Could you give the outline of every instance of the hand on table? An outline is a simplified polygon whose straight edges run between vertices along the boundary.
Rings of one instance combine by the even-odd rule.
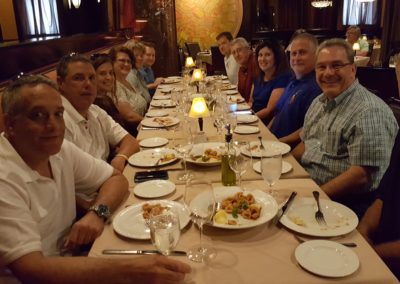
[[[133,259],[133,267],[130,268],[132,277],[131,280],[135,280],[134,283],[179,283],[184,279],[186,274],[191,272],[190,266],[182,262],[165,257],[165,256],[154,255],[152,256],[145,256]]]
[[[66,241],[64,245],[65,247],[70,249],[74,249],[81,245],[90,243],[94,241],[102,232],[104,228],[104,220],[98,216],[95,212],[90,211],[73,225]]]

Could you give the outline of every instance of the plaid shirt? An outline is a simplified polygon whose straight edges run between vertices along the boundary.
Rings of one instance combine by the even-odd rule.
[[[322,94],[314,100],[306,115],[301,137],[305,144],[305,151],[302,158],[302,164],[316,182],[320,185],[324,184],[347,170],[352,166],[366,166],[372,168],[372,182],[366,190],[371,191],[376,189],[389,163],[392,149],[398,129],[398,125],[390,108],[379,98],[355,81],[349,88],[333,100],[329,100]]]

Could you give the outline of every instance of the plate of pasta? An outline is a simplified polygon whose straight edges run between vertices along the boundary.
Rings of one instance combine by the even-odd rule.
[[[150,230],[146,223],[146,219],[150,214],[154,215],[161,214],[162,211],[171,208],[179,214],[180,228],[182,229],[189,223],[190,219],[188,211],[181,203],[167,200],[151,200],[153,201],[144,202],[134,205],[128,207],[119,212],[115,217],[113,221],[113,227],[116,232],[123,237],[135,239],[144,239],[142,240],[150,239]]]
[[[195,144],[192,149],[187,160],[187,162],[198,165],[203,166],[215,166],[220,164],[222,159],[221,154],[224,147],[224,143],[214,142],[209,142],[207,143],[203,143]]]
[[[214,214],[212,222],[210,224],[215,227],[227,229],[242,229],[255,227],[265,223],[273,219],[276,215],[278,211],[278,204],[272,196],[260,190],[243,191],[238,187],[233,186],[229,187],[215,187],[214,189],[215,201],[219,204],[220,209]],[[191,201],[194,202],[203,202],[203,200],[208,195],[201,193]]]

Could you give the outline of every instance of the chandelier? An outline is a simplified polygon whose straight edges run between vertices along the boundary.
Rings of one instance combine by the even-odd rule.
[[[332,8],[332,1],[324,0],[321,0],[317,1],[312,1],[311,4],[313,7],[318,8],[325,8],[331,6]]]

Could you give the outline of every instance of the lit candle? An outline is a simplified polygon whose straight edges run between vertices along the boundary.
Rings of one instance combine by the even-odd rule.
[[[360,44],[357,42],[356,41],[353,45],[352,49],[354,50],[352,51],[359,51],[360,49]]]
[[[196,69],[193,71],[192,80],[192,81],[197,82],[201,81],[203,80],[203,76],[202,71],[201,69]]]

